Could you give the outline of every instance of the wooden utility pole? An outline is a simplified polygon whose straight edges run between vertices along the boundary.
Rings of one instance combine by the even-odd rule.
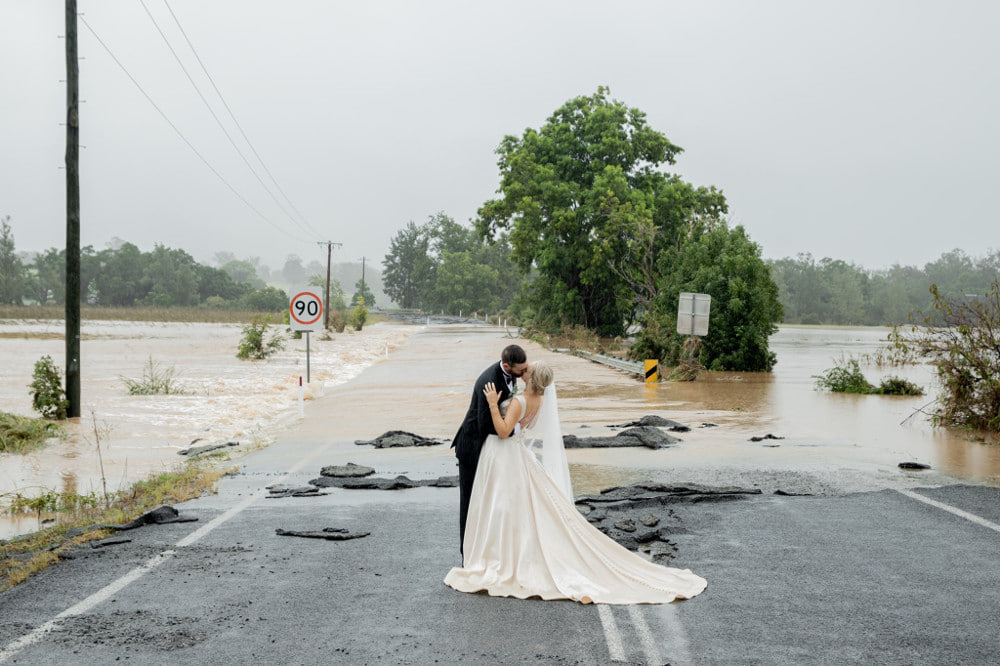
[[[365,258],[363,255],[362,260],[362,269],[361,288],[360,293],[363,300],[365,296]]]
[[[343,244],[330,241],[318,242],[320,246],[326,244],[328,252],[327,261],[327,270],[324,309],[324,330],[329,330],[330,289],[332,247],[336,244],[339,248]]]
[[[76,0],[65,0],[65,40],[67,81],[66,152],[65,156],[66,176],[66,203],[67,207],[66,230],[65,346],[67,415],[71,417],[79,417],[81,413],[80,342],[80,295],[81,291],[80,266],[80,198],[79,175],[79,92],[78,85],[77,10]]]

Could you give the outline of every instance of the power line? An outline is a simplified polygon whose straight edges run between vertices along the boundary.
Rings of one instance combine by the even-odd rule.
[[[183,134],[125,67],[82,15],[79,15],[79,19],[87,28],[108,54],[148,101],[180,138],[224,185],[252,211],[268,224],[277,230],[300,242],[312,242],[306,239],[298,237],[287,230],[278,226],[255,207],[232,186],[208,161]]]
[[[315,235],[322,236],[309,222],[296,207],[281,187],[247,135],[208,70],[170,5],[168,0],[163,1],[199,64],[241,135],[278,191],[296,214],[303,221]]]
[[[213,109],[186,67],[178,54],[171,44],[167,36],[161,28],[155,18],[146,5],[144,0],[140,0],[141,5],[186,77],[205,106],[236,152],[264,190],[284,214],[305,233],[310,234],[316,233],[307,228],[292,216],[263,180],[238,145]],[[175,15],[173,20],[177,21]]]

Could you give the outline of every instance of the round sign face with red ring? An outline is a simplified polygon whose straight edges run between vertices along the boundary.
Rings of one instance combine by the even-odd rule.
[[[321,297],[312,290],[299,290],[291,297],[289,306],[290,326],[293,330],[302,331],[318,330],[322,327],[323,305]]]

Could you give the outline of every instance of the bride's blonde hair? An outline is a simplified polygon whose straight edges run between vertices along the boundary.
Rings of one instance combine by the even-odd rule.
[[[531,382],[532,388],[535,393],[540,395],[544,393],[545,388],[549,386],[552,382],[554,377],[554,373],[550,366],[541,361],[532,363]]]

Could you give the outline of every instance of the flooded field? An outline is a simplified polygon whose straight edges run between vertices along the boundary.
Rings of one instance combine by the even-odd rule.
[[[915,461],[932,465],[936,472],[971,482],[1000,485],[1000,446],[981,445],[962,434],[933,428],[921,411],[934,399],[934,376],[925,365],[883,369],[863,367],[873,384],[886,374],[900,375],[925,387],[929,395],[916,397],[833,395],[814,389],[814,378],[841,358],[869,354],[885,343],[887,328],[783,327],[770,341],[779,361],[773,373],[705,373],[695,382],[646,385],[623,373],[525,342],[530,358],[545,358],[556,370],[563,430],[582,437],[616,432],[605,428],[655,413],[692,427],[668,454],[646,449],[587,449],[569,451],[576,492],[587,492],[644,478],[705,479],[713,469],[744,470],[759,484],[763,470],[793,470],[818,477],[839,469],[838,488],[844,488],[843,469],[858,469],[859,478],[884,475],[888,483],[899,477],[898,462]],[[176,452],[193,443],[239,441],[243,450],[266,444],[299,418],[299,378],[306,375],[305,340],[290,341],[285,350],[267,361],[249,362],[234,358],[242,327],[220,324],[84,322],[82,343],[83,417],[69,426],[70,437],[27,456],[0,456],[0,492],[29,494],[47,489],[88,493],[101,488],[101,462],[96,454],[98,438],[108,490],[115,490],[154,471],[174,468],[182,459]],[[306,412],[325,395],[348,389],[364,395],[365,413],[337,415],[335,436],[346,441],[369,439],[394,428],[450,440],[467,405],[471,382],[508,341],[499,330],[485,327],[378,324],[363,331],[310,342],[310,379],[302,391]],[[63,367],[62,322],[0,321],[0,410],[32,415],[28,390],[34,362],[46,353]],[[183,395],[129,396],[123,378],[139,379],[150,360],[174,371]],[[408,377],[401,383],[372,367],[398,355]],[[0,521],[0,538],[36,528],[35,518]],[[449,456],[445,450],[428,453],[429,457]],[[750,441],[769,434],[781,439]]]
[[[241,361],[235,357],[243,326],[232,324],[83,321],[81,349],[81,416],[68,424],[69,437],[28,455],[0,455],[0,496],[15,492],[33,496],[45,490],[82,493],[100,492],[105,482],[111,492],[156,472],[174,469],[184,460],[177,452],[193,444],[239,442],[242,451],[271,442],[276,431],[299,417],[299,379],[307,376],[306,339],[289,340],[284,350],[263,361]],[[416,327],[386,324],[371,326],[360,332],[337,334],[328,341],[313,333],[309,342],[309,382],[303,381],[302,404],[351,379],[404,343]],[[29,388],[35,361],[49,354],[60,369],[64,368],[63,321],[0,321],[0,410],[33,417]],[[151,359],[159,370],[174,370],[178,395],[129,396],[125,380],[140,380]],[[0,519],[0,538],[36,528],[35,517],[12,521]]]

